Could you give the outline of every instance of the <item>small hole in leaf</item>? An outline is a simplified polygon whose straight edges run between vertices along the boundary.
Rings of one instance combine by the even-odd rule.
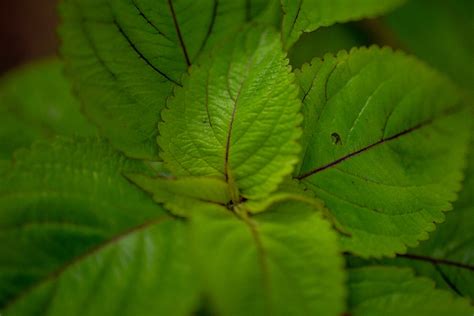
[[[332,140],[334,144],[339,145],[337,144],[342,144],[341,138],[339,134],[335,132],[334,131],[331,135]]]

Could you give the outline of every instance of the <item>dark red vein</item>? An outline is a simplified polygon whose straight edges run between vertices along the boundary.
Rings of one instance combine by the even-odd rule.
[[[433,264],[433,265],[435,269],[439,274],[445,283],[456,293],[460,296],[464,296],[463,295],[455,285],[444,272],[440,267],[438,264]]]
[[[228,183],[229,179],[229,165],[228,167],[229,161],[230,147],[231,135],[233,127],[233,123],[235,119],[235,115],[237,106],[238,96],[237,96],[233,109],[231,119],[229,125],[227,136],[225,153],[224,170],[225,178]]]
[[[110,245],[114,244],[127,237],[133,234],[146,229],[147,228],[160,223],[169,219],[171,217],[165,216],[161,216],[161,217],[147,221],[141,224],[124,231],[101,243],[96,246],[91,248],[80,255],[73,258],[57,269],[48,274],[43,278],[30,286],[11,299],[2,309],[5,311],[11,306],[40,286],[59,277],[62,274],[70,268],[77,264],[101,251],[101,250]]]
[[[168,80],[179,86],[183,86],[182,85],[173,79],[157,68],[150,62],[136,46],[126,34],[120,25],[115,19],[113,22],[122,36],[124,37],[128,44],[141,59],[151,68],[156,72],[158,73],[164,77]]]
[[[205,47],[212,33],[215,23],[219,2],[218,0],[214,0],[214,2],[212,14],[211,19],[205,38],[202,43],[195,57],[199,56]]]
[[[168,0],[168,3],[173,20],[177,35],[183,52],[186,62],[188,66],[188,68],[191,64],[187,50],[182,36],[173,5],[172,0]]]
[[[401,137],[417,130],[423,127],[432,123],[435,119],[430,119],[394,135],[387,138],[384,138],[379,141],[372,144],[361,149],[351,153],[323,166],[314,169],[300,175],[295,178],[301,180],[318,173],[335,166],[345,161],[346,160],[365,152],[377,146],[397,139]]]
[[[415,260],[427,262],[437,265],[439,264],[452,266],[465,269],[472,271],[474,271],[474,265],[471,265],[459,262],[446,259],[435,258],[427,256],[411,254],[399,254],[401,255],[397,255],[397,257],[405,258]]]
[[[160,31],[157,27],[144,13],[141,9],[136,3],[136,0],[132,0],[132,4],[136,9],[138,11],[140,16],[159,34],[169,40],[169,38],[164,33]]]

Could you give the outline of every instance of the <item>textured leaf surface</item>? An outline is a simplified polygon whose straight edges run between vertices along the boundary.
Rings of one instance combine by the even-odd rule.
[[[382,1],[378,0],[282,0],[282,4],[284,15],[282,26],[282,36],[286,48],[290,47],[299,37],[304,32],[310,32],[324,26],[329,26],[336,23],[345,22],[371,17],[383,14],[395,8],[407,0],[386,0]]]
[[[213,305],[215,312],[220,315],[340,315],[344,308],[344,292],[343,285],[344,279],[342,258],[338,252],[336,235],[331,229],[330,224],[321,219],[320,214],[304,204],[288,203],[281,203],[266,212],[244,220],[239,219],[233,214],[224,209],[218,209],[198,214],[192,218],[192,240],[195,247],[205,292]]]
[[[464,187],[460,194],[459,198],[455,204],[453,211],[447,214],[446,222],[440,225],[440,227],[431,235],[429,240],[424,242],[416,249],[409,252],[415,256],[406,258],[407,259],[413,261],[413,259],[424,262],[424,266],[429,265],[436,270],[428,274],[435,277],[455,292],[463,296],[469,297],[474,301],[474,186],[474,138],[471,138],[471,144],[468,169],[464,183]]]
[[[79,315],[190,315],[196,305],[197,293],[186,250],[184,224],[168,218],[162,222],[153,222],[151,227],[139,227],[136,232],[127,232],[125,236],[116,237],[110,242],[92,250],[76,261],[70,263],[63,270],[44,281],[37,287],[6,310],[4,315],[70,315],[73,311]]]
[[[12,152],[20,147],[29,147],[34,140],[54,137],[55,135],[76,136],[86,136],[95,134],[95,128],[88,123],[79,111],[79,103],[73,98],[70,86],[63,74],[63,66],[61,62],[55,59],[49,59],[25,66],[6,75],[0,79],[0,159],[10,160]]]
[[[250,198],[262,197],[274,190],[283,177],[289,174],[297,160],[299,149],[297,139],[301,133],[298,127],[302,118],[299,113],[300,103],[297,99],[297,87],[293,84],[294,77],[289,71],[288,61],[282,51],[278,35],[274,32],[260,28],[249,28],[237,34],[231,42],[227,42],[200,66],[192,69],[192,74],[185,80],[184,87],[176,90],[175,95],[162,115],[164,123],[160,125],[160,134],[159,143],[162,149],[162,157],[176,175],[216,176],[226,180],[233,190],[237,188],[244,197]]]
[[[18,152],[14,162],[0,182],[0,305],[7,315],[64,315],[76,310],[83,315],[116,315],[119,308],[121,315],[149,315],[144,312],[168,311],[179,297],[182,309],[189,308],[192,286],[185,284],[189,278],[186,266],[179,261],[184,256],[181,225],[176,224],[145,194],[122,177],[123,172],[147,173],[147,169],[141,163],[127,159],[109,148],[105,143],[94,141],[72,141],[61,139],[51,144],[40,142],[27,151]],[[163,289],[167,291],[150,298],[147,291],[160,293]],[[125,297],[127,304],[123,305]]]
[[[467,316],[474,314],[474,308],[464,299],[456,298],[450,293],[446,291],[435,289],[432,281],[424,278],[416,278],[410,269],[406,269],[383,267],[367,267],[349,270],[349,310],[351,315],[358,316],[377,316],[381,315],[394,316],[406,315],[407,316],[421,316],[419,315],[442,316],[450,315],[457,316]]]
[[[468,138],[468,118],[462,109],[458,92],[450,82],[415,59],[393,51],[373,47],[340,54],[336,57],[327,54],[324,60],[315,59],[311,66],[306,65],[297,76],[302,89],[303,109],[304,115],[303,154],[297,177],[323,200],[338,220],[353,236],[341,237],[344,249],[366,256],[391,255],[406,251],[406,245],[415,246],[418,240],[428,238],[427,232],[434,229],[433,222],[438,223],[444,220],[443,212],[449,209],[459,190]]]
[[[62,51],[67,63],[67,69],[74,79],[76,91],[82,100],[86,112],[113,144],[131,156],[141,158],[156,158],[157,154],[156,138],[157,134],[156,125],[159,119],[159,114],[172,90],[174,85],[181,86],[181,76],[203,51],[205,51],[226,34],[233,34],[239,25],[250,19],[255,18],[266,10],[264,1],[226,0],[187,0],[183,1],[169,0],[164,1],[146,0],[65,0],[61,10],[63,21],[61,32],[63,43]]]
[[[471,147],[469,160],[469,164],[463,189],[460,194],[458,201],[454,205],[454,209],[447,214],[445,223],[443,223],[430,235],[430,239],[421,243],[419,247],[409,250],[408,254],[399,256],[393,259],[385,259],[378,262],[379,263],[404,266],[408,266],[414,268],[417,274],[427,276],[436,281],[437,286],[451,291],[455,294],[466,297],[474,300],[474,225],[473,217],[474,211],[474,148],[472,142]]]
[[[197,211],[196,203],[201,203],[204,207],[208,203],[221,204],[223,207],[231,201],[230,193],[228,188],[228,184],[224,181],[216,178],[200,177],[167,178],[163,177],[151,177],[139,174],[130,174],[126,176],[141,188],[151,194],[156,202],[164,204],[168,210],[179,216],[187,216],[191,213]]]

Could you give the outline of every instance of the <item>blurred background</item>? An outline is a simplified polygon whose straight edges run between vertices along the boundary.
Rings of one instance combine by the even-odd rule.
[[[59,0],[0,0],[0,75],[12,68],[22,64],[33,59],[54,55],[57,51],[58,41],[56,34],[56,28],[58,21],[56,7]]]
[[[419,57],[450,76],[460,85],[472,91],[474,75],[474,0],[409,0],[405,5],[385,17],[353,23],[339,24],[329,28],[323,28],[313,33],[305,34],[289,53],[291,63],[297,68],[317,55],[321,57],[328,52],[336,52],[341,49],[349,49],[354,46],[366,46],[372,44],[387,45],[404,50]],[[59,20],[56,7],[60,0],[0,0],[0,76],[12,68],[32,60],[55,55],[58,50],[59,42],[56,31]]]

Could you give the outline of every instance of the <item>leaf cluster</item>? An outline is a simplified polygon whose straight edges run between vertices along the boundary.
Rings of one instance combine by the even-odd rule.
[[[418,45],[424,31],[408,32],[403,28],[416,28],[414,21],[400,22],[419,13],[427,1],[383,0],[197,0],[63,0],[61,7],[62,60],[45,61],[7,75],[0,83],[0,309],[2,315],[330,315],[473,315],[474,288],[474,237],[473,233],[474,151],[472,135],[472,82],[455,61],[443,63],[435,57],[427,61],[440,71],[422,61],[427,47]],[[381,21],[421,58],[387,47],[374,46],[331,51],[361,42],[345,23],[386,14],[397,9]],[[436,20],[446,20],[443,1],[434,1]],[[453,39],[460,55],[472,60],[474,52]],[[303,62],[307,51],[312,53],[310,62]]]

